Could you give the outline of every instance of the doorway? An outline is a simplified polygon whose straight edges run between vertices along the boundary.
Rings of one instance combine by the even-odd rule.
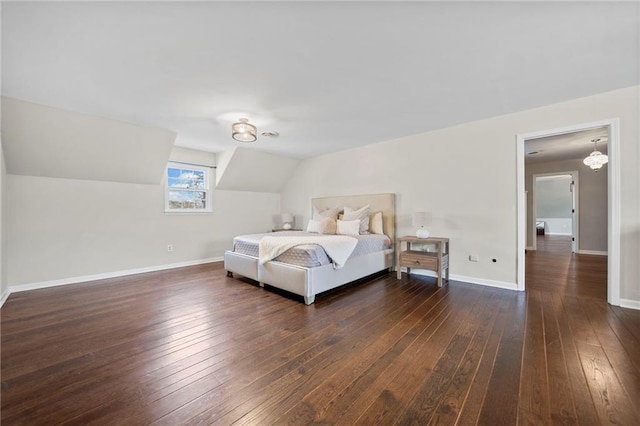
[[[613,305],[620,305],[620,252],[620,225],[619,221],[620,207],[619,134],[619,119],[611,119],[596,122],[588,123],[524,134],[518,134],[516,138],[517,148],[517,272],[517,290],[525,290],[525,250],[527,246],[527,235],[531,228],[527,227],[527,210],[525,206],[530,205],[530,199],[527,203],[525,188],[525,168],[526,142],[543,138],[569,134],[597,129],[604,129],[607,137],[609,162],[606,168],[607,180],[606,186],[608,195],[606,208],[607,212],[606,224],[607,282],[607,302]]]
[[[537,250],[539,236],[567,236],[571,238],[571,252],[578,253],[579,249],[579,181],[579,174],[577,170],[564,172],[538,173],[533,174],[531,218],[529,216],[527,222],[532,224],[535,229],[530,233],[534,236],[527,249]]]

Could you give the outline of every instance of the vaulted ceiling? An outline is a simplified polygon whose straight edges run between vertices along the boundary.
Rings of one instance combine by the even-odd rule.
[[[278,138],[264,138],[243,147],[296,158],[305,158],[639,84],[639,6],[638,2],[131,2],[2,2],[2,95],[27,101],[176,132],[176,145],[218,153],[241,145],[230,138],[230,122],[244,115],[262,130],[279,131]]]

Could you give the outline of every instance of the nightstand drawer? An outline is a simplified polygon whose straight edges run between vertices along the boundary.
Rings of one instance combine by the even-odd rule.
[[[428,252],[418,251],[412,251],[404,251],[400,253],[400,266],[413,268],[424,269],[428,269],[436,271],[439,271],[437,254]]]

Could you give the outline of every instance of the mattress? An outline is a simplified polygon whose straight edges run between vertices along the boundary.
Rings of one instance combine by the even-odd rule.
[[[304,267],[315,267],[329,264],[331,260],[320,246],[313,244],[301,245],[288,250],[273,260]],[[258,258],[259,254],[259,243],[261,238],[266,235],[273,236],[318,236],[318,234],[299,231],[281,231],[283,232],[253,234],[240,236],[234,238],[234,247],[232,251]],[[355,236],[358,242],[351,256],[354,257],[378,251],[382,251],[391,248],[391,242],[389,238],[384,235],[372,234]]]

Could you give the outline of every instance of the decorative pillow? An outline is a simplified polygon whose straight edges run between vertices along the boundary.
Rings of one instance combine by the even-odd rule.
[[[371,212],[369,207],[371,206],[367,205],[357,210],[356,210],[345,205],[344,212],[344,221],[360,220],[359,234],[363,234],[368,233],[369,229],[369,217]]]
[[[308,232],[323,234],[336,234],[336,221],[331,218],[326,218],[321,220],[312,220],[314,219],[309,220],[306,232]]]
[[[384,234],[383,229],[383,227],[382,212],[376,212],[371,215],[370,220],[370,232],[374,234]]]
[[[338,215],[339,209],[337,208],[323,210],[319,210],[315,205],[313,208],[313,215],[312,219],[315,220],[321,220],[325,218],[330,218],[334,220],[336,220]]]
[[[349,221],[337,220],[337,229],[336,233],[340,235],[359,235],[360,224],[360,220],[355,220]]]

